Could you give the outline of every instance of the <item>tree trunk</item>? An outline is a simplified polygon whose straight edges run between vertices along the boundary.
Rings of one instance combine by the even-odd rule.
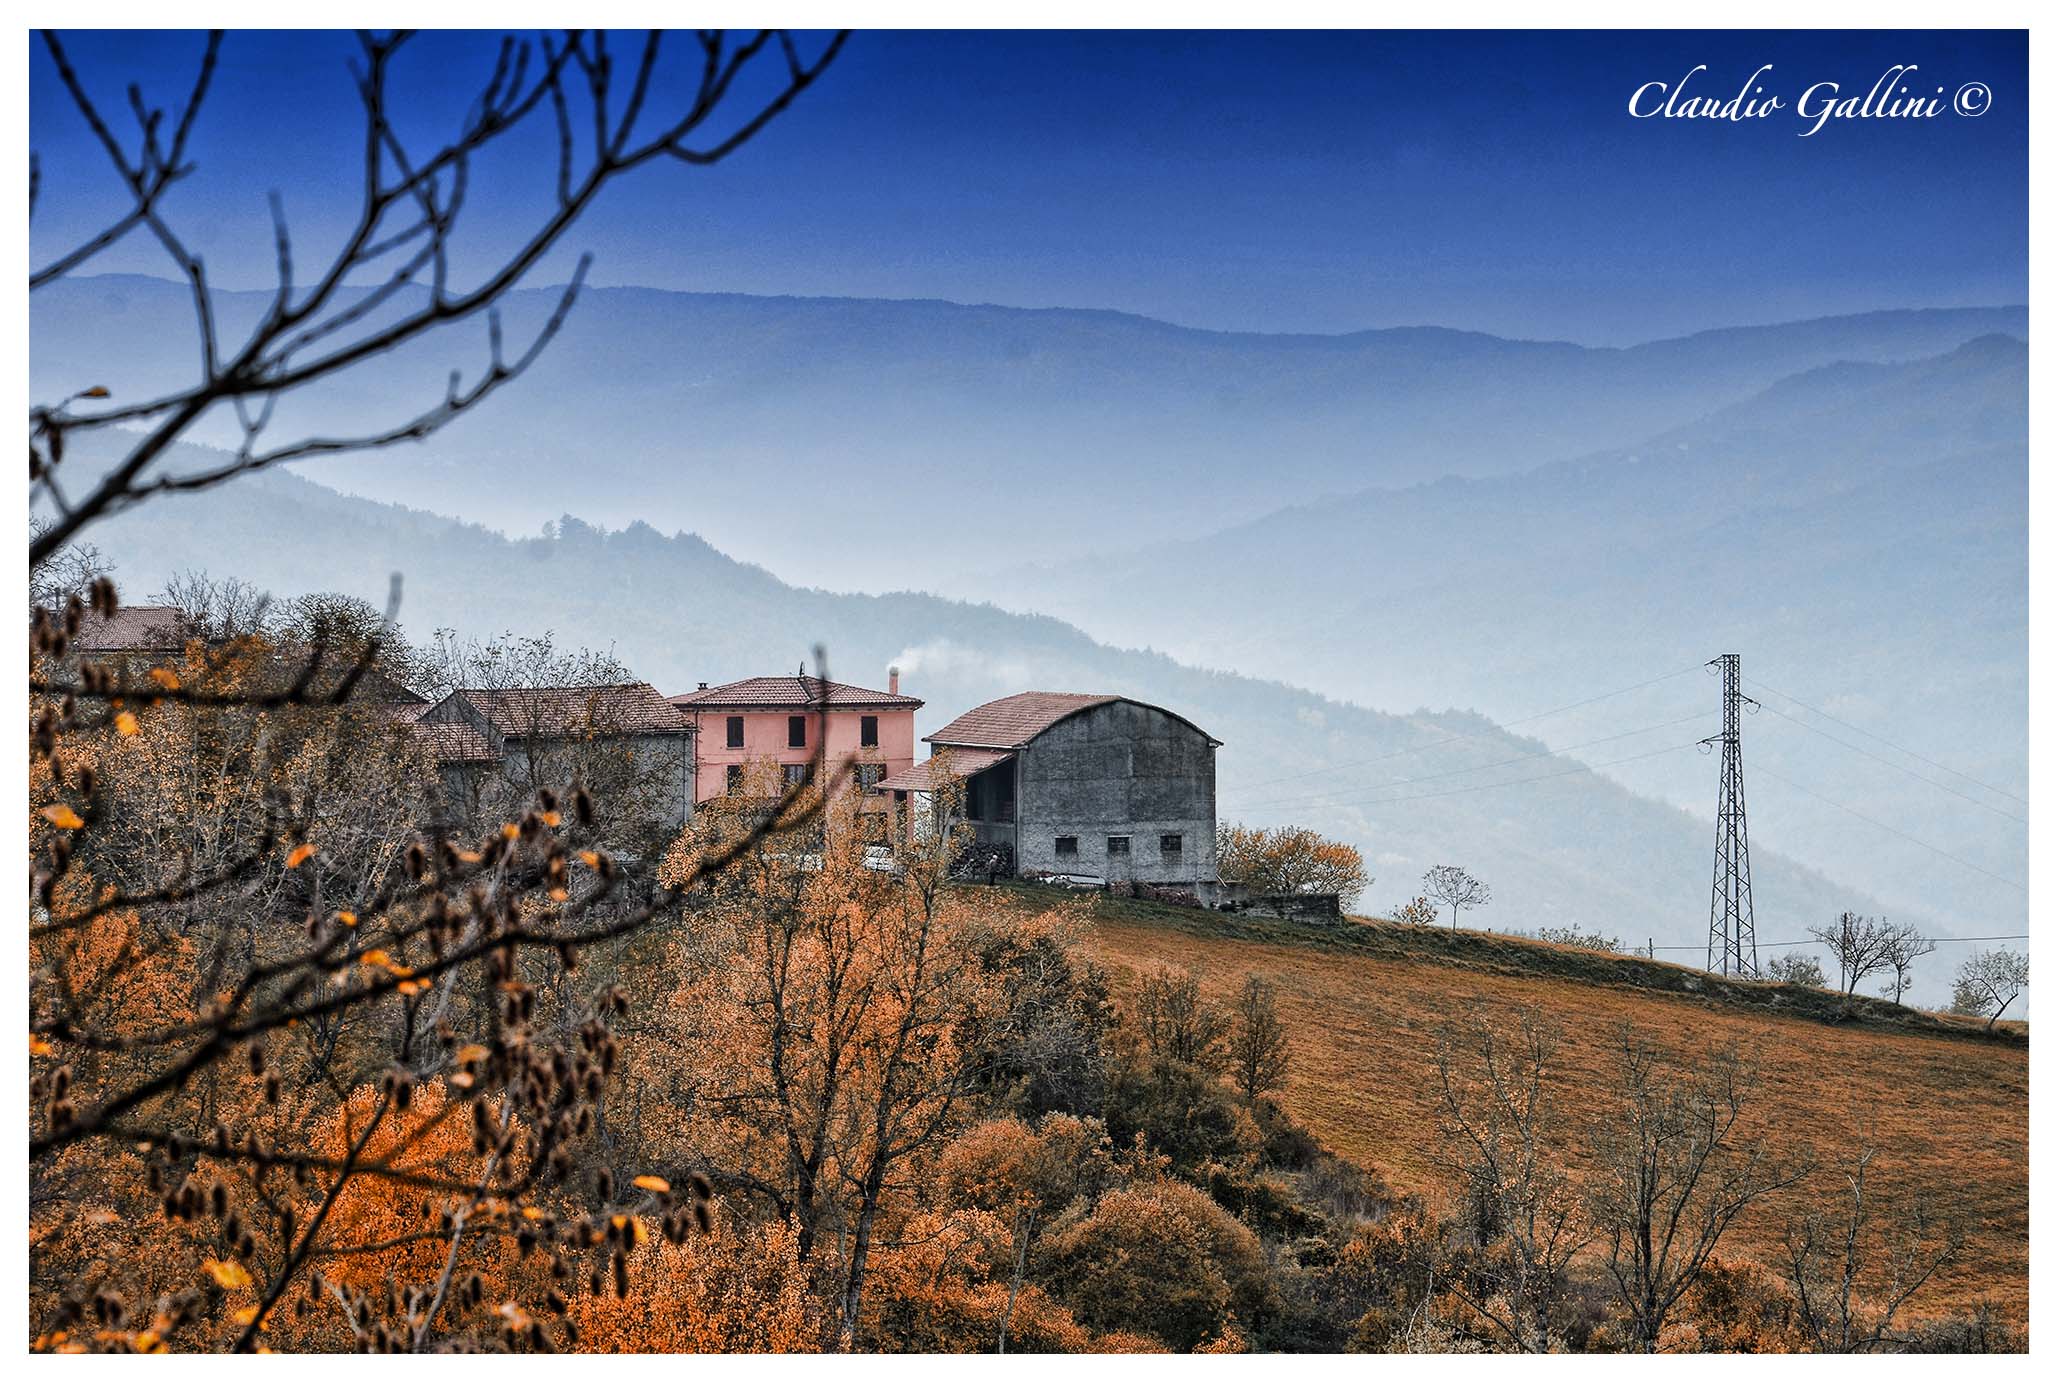
[[[1005,1354],[1008,1334],[1014,1309],[1025,1275],[1027,1250],[1034,1230],[1035,1212],[1031,1208],[1018,1217],[1017,1258],[997,1341],[997,1354]]]
[[[877,1204],[877,1196],[868,1196],[859,1216],[854,1235],[851,1262],[839,1309],[838,1351],[848,1353],[854,1349],[857,1321]]]

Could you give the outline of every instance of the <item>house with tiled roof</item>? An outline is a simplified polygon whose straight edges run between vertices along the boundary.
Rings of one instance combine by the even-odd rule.
[[[83,654],[102,654],[132,652],[183,652],[188,636],[187,616],[179,607],[152,605],[123,605],[108,617],[89,611],[81,623],[72,647]]]
[[[1031,691],[1001,698],[968,711],[927,737],[933,756],[881,782],[884,791],[933,794],[949,780],[963,785],[962,813],[979,843],[1018,873],[1063,875],[1107,882],[1141,882],[1193,890],[1207,900],[1216,886],[1215,750],[1222,744],[1192,722],[1164,708],[1119,695]]]
[[[109,617],[89,610],[70,645],[75,654],[99,662],[120,661],[133,659],[152,664],[183,653],[191,630],[185,612],[178,607],[163,605],[122,605]]]
[[[691,814],[694,759],[692,721],[646,682],[588,686],[457,689],[424,710],[394,708],[444,768],[446,780],[460,774],[475,804],[494,779],[517,798],[544,787],[559,791],[575,781],[584,783],[604,804],[630,802],[652,826],[676,828]]]
[[[753,677],[674,696],[669,700],[696,728],[695,802],[760,791],[752,771],[761,768],[787,784],[801,780],[819,747],[832,791],[857,790],[859,811],[885,813],[894,800],[878,791],[879,782],[912,766],[915,752],[915,713],[925,703],[900,691],[899,670],[890,668],[885,691],[805,675]]]

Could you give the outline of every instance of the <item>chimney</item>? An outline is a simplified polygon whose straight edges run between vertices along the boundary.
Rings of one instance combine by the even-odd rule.
[[[698,684],[698,690],[703,691],[708,690],[709,684],[705,681],[700,681]]]
[[[890,694],[898,695],[899,691],[900,669],[896,666],[891,666],[888,670],[888,690]]]

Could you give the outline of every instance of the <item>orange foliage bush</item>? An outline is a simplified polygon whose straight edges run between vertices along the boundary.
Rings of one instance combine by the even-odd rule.
[[[715,1230],[677,1245],[656,1238],[631,1255],[632,1292],[626,1299],[606,1294],[574,1298],[569,1315],[584,1351],[631,1353],[713,1352],[788,1353],[820,1350],[826,1323],[797,1255],[795,1229],[777,1222],[745,1228],[718,1217]]]
[[[1682,1299],[1676,1322],[1661,1336],[1661,1349],[1678,1352],[1787,1353],[1803,1349],[1804,1343],[1796,1328],[1794,1305],[1786,1285],[1769,1271],[1750,1261],[1712,1261]]]
[[[1056,1113],[1044,1116],[1033,1127],[1015,1118],[987,1120],[967,1130],[942,1152],[937,1169],[940,1184],[951,1202],[991,1211],[1008,1219],[1022,1211],[1034,1212],[1040,1222],[1047,1222],[1081,1196],[1093,1199],[1117,1178],[1111,1142],[1100,1120]]]
[[[1070,1215],[1050,1230],[1039,1253],[1042,1279],[1058,1285],[1082,1322],[1106,1330],[1143,1329],[1175,1349],[1190,1350],[1221,1333],[1234,1310],[1247,1321],[1270,1310],[1272,1296],[1264,1255],[1255,1235],[1195,1187],[1166,1181],[1107,1193],[1088,1213]]]

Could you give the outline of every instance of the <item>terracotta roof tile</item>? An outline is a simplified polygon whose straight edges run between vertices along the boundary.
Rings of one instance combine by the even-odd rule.
[[[751,678],[672,697],[671,704],[689,711],[712,708],[808,708],[823,702],[832,707],[920,708],[924,703],[918,698],[805,676],[790,675]]]
[[[932,744],[1014,749],[1021,748],[1060,720],[1088,707],[1120,699],[1108,694],[1061,693],[1032,691],[1001,698],[970,710],[936,732],[923,738]]]
[[[690,733],[692,728],[688,718],[646,682],[604,686],[491,689],[461,689],[455,693],[473,706],[503,735],[583,733],[589,728],[605,733],[624,734]]]
[[[182,651],[186,642],[185,615],[179,608],[170,606],[119,606],[112,618],[103,618],[90,612],[82,622],[74,647],[84,653],[100,653],[146,651]]]
[[[1012,752],[995,750],[951,749],[946,746],[951,774],[958,778],[966,778],[1014,758]],[[882,780],[875,787],[881,790],[929,792],[935,787],[935,776],[940,764],[934,754],[931,759],[913,765]]]
[[[409,722],[406,727],[425,747],[438,763],[494,762],[499,759],[487,738],[471,726],[453,723],[437,723]]]
[[[385,713],[414,737],[438,763],[493,762],[498,759],[488,738],[471,726],[459,723],[424,722],[419,719],[430,707],[426,702],[386,702],[373,704],[376,709]]]
[[[1018,693],[976,707],[924,739],[934,745],[1008,749],[1020,749],[1065,718],[1084,709],[1112,702],[1127,702],[1156,711],[1188,726],[1214,746],[1222,744],[1182,715],[1135,699],[1112,694],[1033,692]]]

